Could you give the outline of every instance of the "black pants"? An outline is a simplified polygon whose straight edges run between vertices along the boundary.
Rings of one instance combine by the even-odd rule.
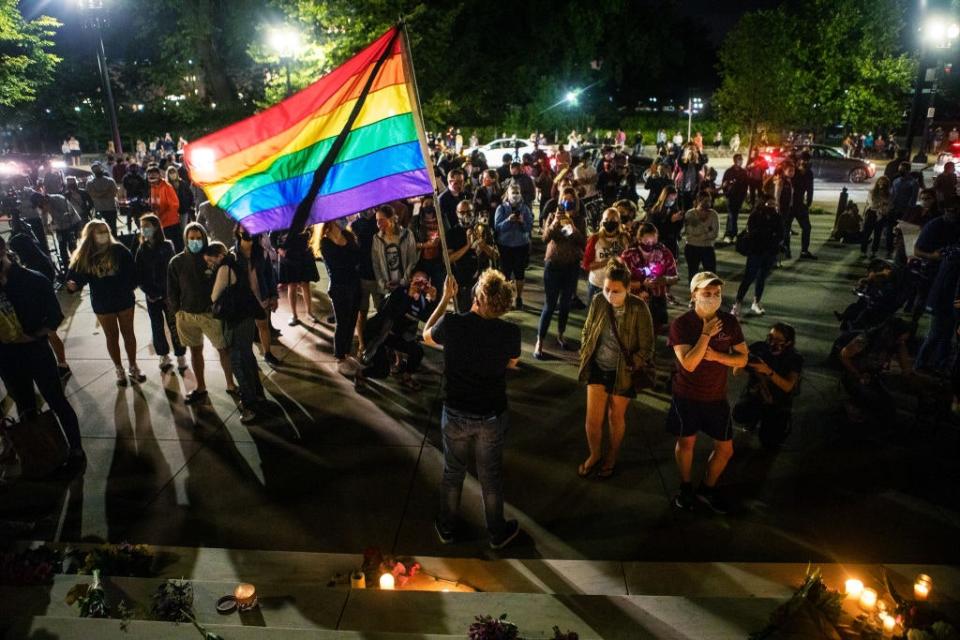
[[[747,294],[751,285],[755,283],[755,298],[758,303],[762,299],[766,281],[773,269],[776,263],[776,254],[761,254],[748,256],[745,269],[745,273],[737,292],[737,301],[742,302]]]
[[[107,224],[110,229],[112,234],[115,236],[117,235],[117,224],[118,214],[116,210],[98,211],[103,221]]]
[[[732,415],[735,422],[746,425],[750,429],[758,428],[758,435],[762,445],[767,448],[778,448],[788,435],[791,416],[791,411],[789,407],[783,407],[771,404],[765,404],[760,397],[751,395],[742,399],[733,408]]]
[[[42,220],[39,218],[30,218],[28,219],[22,219],[22,221],[27,223],[30,227],[42,251],[49,256],[50,253],[50,249]]]
[[[885,235],[885,248],[888,253],[893,252],[893,231],[896,221],[892,215],[879,217],[870,215],[865,218],[863,230],[861,238],[861,253],[866,253],[868,244],[872,235],[871,253],[877,254],[881,240],[881,235]]]
[[[56,232],[57,245],[61,267],[65,273],[68,268],[72,252],[76,249],[79,227],[73,227],[68,229],[58,230]]]
[[[809,211],[804,208],[791,214],[788,214],[784,221],[784,231],[783,246],[785,253],[789,256],[791,253],[791,246],[792,224],[795,219],[801,228],[801,252],[808,252],[811,238],[811,225],[809,217]]]
[[[407,355],[406,362],[400,369],[400,373],[414,373],[418,370],[424,354],[423,350],[417,342],[412,340],[408,341],[399,336],[391,334],[384,341],[373,355],[369,366],[364,369],[363,374],[371,378],[386,378],[390,371],[390,359],[389,354],[390,350]]]
[[[357,281],[352,284],[331,285],[328,292],[333,305],[336,326],[334,333],[334,354],[337,359],[341,359],[347,356],[351,351],[353,334],[356,326],[360,295],[360,283]]]
[[[692,279],[693,275],[701,271],[705,271],[716,272],[716,256],[714,247],[704,247],[694,246],[687,244],[684,248],[684,253],[688,268],[688,282]]]
[[[727,199],[728,209],[728,215],[726,223],[724,235],[731,238],[736,238],[738,231],[738,220],[744,201],[746,194],[739,194],[735,195],[731,194]]]
[[[82,449],[78,417],[65,395],[54,355],[48,341],[45,339],[28,343],[0,345],[0,377],[14,401],[21,420],[28,419],[39,412],[34,391],[34,385],[57,417],[70,448],[75,449]]]
[[[176,327],[175,315],[169,311],[165,300],[161,300],[155,302],[147,301],[147,309],[152,331],[152,341],[156,354],[160,356],[168,355],[170,351],[170,345],[166,336],[165,327],[169,329],[175,356],[184,356],[187,349],[180,343]]]

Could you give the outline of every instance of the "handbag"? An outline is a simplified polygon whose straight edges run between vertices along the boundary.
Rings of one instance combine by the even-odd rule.
[[[619,333],[612,305],[607,304],[607,311],[613,334],[626,361],[627,367],[631,374],[631,386],[637,392],[654,387],[656,382],[656,370],[654,362],[645,358],[641,353],[637,352],[631,354],[626,348]]]
[[[58,419],[52,411],[47,410],[16,422],[7,417],[0,422],[0,428],[8,446],[12,444],[12,448],[19,460],[22,470],[21,477],[25,479],[40,479],[48,476],[65,463],[67,456],[67,444],[62,433]]]
[[[226,265],[237,278],[237,281],[229,285],[224,289],[219,297],[212,303],[211,310],[214,317],[219,320],[228,322],[244,319],[244,315],[243,302],[239,294],[238,283],[239,285],[239,278],[232,266]]]

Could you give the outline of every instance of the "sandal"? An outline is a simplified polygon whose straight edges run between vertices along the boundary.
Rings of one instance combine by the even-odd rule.
[[[587,466],[585,461],[579,465],[577,473],[581,478],[585,478],[589,476],[594,470],[601,461],[600,458],[591,465]]]
[[[615,464],[609,467],[604,466],[598,471],[597,476],[598,479],[607,479],[614,475],[616,467]]]
[[[186,394],[184,400],[185,404],[194,404],[202,401],[206,399],[208,395],[207,389],[200,390],[198,389],[194,389]]]
[[[422,389],[422,384],[420,383],[411,376],[405,376],[400,380],[401,385],[412,391],[418,391]]]

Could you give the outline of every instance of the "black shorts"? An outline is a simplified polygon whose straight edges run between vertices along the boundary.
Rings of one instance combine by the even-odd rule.
[[[667,415],[666,430],[675,436],[680,437],[695,436],[699,431],[718,441],[730,441],[733,435],[730,408],[726,400],[707,402],[697,401],[674,397]]]
[[[602,385],[607,394],[630,398],[635,398],[636,394],[635,390],[631,388],[623,393],[615,393],[617,373],[617,371],[604,371],[597,365],[595,361],[591,361],[587,385]]]
[[[530,245],[525,245],[518,247],[513,247],[499,246],[500,254],[501,270],[508,280],[516,280],[523,281],[525,278],[525,271],[529,265]]]

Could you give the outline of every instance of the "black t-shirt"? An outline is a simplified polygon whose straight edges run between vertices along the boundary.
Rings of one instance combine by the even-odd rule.
[[[453,272],[458,284],[462,285],[466,283],[471,285],[478,269],[478,257],[474,249],[470,248],[455,262],[451,264]],[[462,249],[467,243],[467,229],[461,226],[449,230],[447,233],[447,242],[449,251],[453,252]]]
[[[361,248],[355,243],[349,240],[342,246],[335,243],[330,238],[326,237],[321,240],[321,251],[330,281],[330,286],[354,286],[360,279],[358,267],[362,262]]]
[[[377,234],[378,230],[375,217],[366,218],[361,216],[353,221],[350,226],[357,239],[361,252],[361,259],[359,265],[359,270],[360,278],[366,280],[376,280],[373,268],[371,258],[373,238]]]
[[[750,344],[749,353],[760,358],[778,375],[784,378],[788,377],[793,373],[801,374],[803,366],[803,357],[796,350],[792,349],[783,352],[778,355],[773,354],[768,343],[764,340]],[[786,393],[770,381],[766,384],[774,404],[780,407],[790,407],[795,392]],[[759,393],[758,387],[761,383],[761,376],[749,368],[750,382],[747,389],[747,393]]]
[[[444,347],[445,375],[445,404],[450,408],[476,415],[488,415],[499,414],[507,409],[507,401],[505,373],[509,361],[521,355],[521,334],[519,326],[501,319],[486,319],[472,312],[460,314],[446,313],[431,330],[433,340]]]
[[[13,263],[10,267],[5,285],[0,286],[0,343],[12,343],[25,334],[31,336],[43,328],[54,330],[59,326],[64,317],[50,281],[41,274]]]

